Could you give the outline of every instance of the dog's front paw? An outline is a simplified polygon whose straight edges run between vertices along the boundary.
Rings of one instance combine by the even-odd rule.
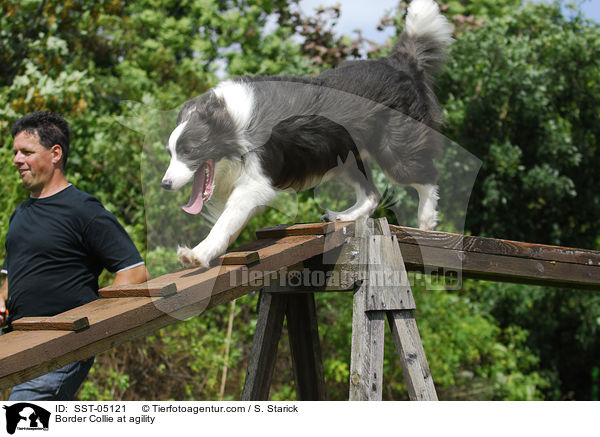
[[[343,212],[334,212],[327,210],[325,214],[321,218],[322,221],[327,222],[350,222],[355,221],[363,217],[363,213],[362,215],[359,211],[351,209]]]
[[[209,267],[210,261],[211,260],[207,260],[203,257],[198,255],[196,251],[186,247],[180,247],[177,252],[179,260],[183,266],[187,268],[198,267]]]
[[[326,210],[325,215],[324,213],[321,217],[321,221],[323,222],[327,222],[340,221],[339,217],[341,216],[341,213],[328,210]]]

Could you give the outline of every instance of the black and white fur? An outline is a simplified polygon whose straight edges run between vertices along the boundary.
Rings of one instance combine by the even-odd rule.
[[[432,88],[432,75],[442,66],[445,48],[452,42],[451,27],[433,0],[413,0],[408,9],[405,28],[389,57],[376,60],[350,61],[314,77],[241,77],[227,80],[198,98],[188,101],[180,112],[167,146],[172,159],[161,184],[166,189],[180,189],[202,170],[205,162],[215,162],[211,204],[218,218],[206,239],[193,248],[179,248],[178,257],[185,266],[208,266],[211,260],[223,253],[253,216],[272,201],[278,193],[286,189],[303,190],[315,186],[327,175],[341,177],[356,190],[357,203],[344,212],[327,211],[323,218],[327,220],[352,221],[372,214],[380,201],[380,196],[372,181],[367,161],[374,160],[394,183],[414,186],[419,194],[418,227],[431,230],[437,225],[438,175],[433,163],[441,151],[440,135],[433,130],[441,120],[441,112]]]

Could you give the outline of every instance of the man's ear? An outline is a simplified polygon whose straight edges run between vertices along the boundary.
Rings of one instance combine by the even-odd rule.
[[[52,162],[54,165],[58,165],[62,163],[63,151],[61,146],[57,144],[56,144],[51,147],[50,151],[52,155]]]

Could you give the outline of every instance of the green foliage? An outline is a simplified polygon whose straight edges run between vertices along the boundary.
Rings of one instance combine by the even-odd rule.
[[[436,386],[442,398],[453,399],[473,399],[488,400],[492,399],[525,400],[542,399],[542,389],[547,387],[548,383],[537,370],[538,359],[528,348],[526,343],[527,332],[522,329],[512,326],[500,328],[494,319],[488,315],[482,306],[465,295],[442,290],[432,291],[416,288],[415,293],[417,301],[419,328]],[[469,282],[465,287],[473,286]]]
[[[439,81],[440,96],[448,122],[444,133],[484,161],[471,197],[466,228],[474,234],[575,247],[597,248],[600,197],[592,187],[599,161],[600,132],[598,122],[600,94],[600,25],[585,21],[579,13],[568,19],[562,14],[559,3],[547,4],[541,3],[526,5],[511,12],[484,21],[483,25],[464,32],[451,48],[448,66]],[[483,304],[485,312],[491,314],[504,330],[515,326],[527,333],[526,346],[540,359],[536,366],[550,383],[542,388],[546,399],[589,399],[595,383],[592,371],[600,362],[596,339],[598,302],[590,292],[482,283],[468,293],[470,298]]]
[[[562,15],[558,5],[535,4],[486,22],[484,26],[464,34],[451,48],[448,67],[440,81],[441,98],[448,118],[447,135],[484,161],[471,200],[467,226],[474,234],[584,247],[594,244],[600,215],[598,193],[589,188],[599,159],[598,101],[600,97],[600,52],[599,25],[584,22],[578,15],[571,21]]]
[[[600,302],[595,292],[582,290],[548,289],[541,287],[525,287],[513,284],[481,283],[478,287],[478,291],[474,296],[497,321],[500,326],[517,325],[529,332],[527,342],[528,346],[540,360],[540,367],[544,369],[552,383],[544,392],[547,399],[590,399],[593,385],[593,370],[600,362],[599,343],[598,336],[600,329]]]

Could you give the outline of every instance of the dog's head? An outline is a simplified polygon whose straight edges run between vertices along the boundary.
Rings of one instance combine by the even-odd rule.
[[[178,190],[193,179],[193,184],[190,202],[182,209],[191,214],[198,214],[201,210],[204,202],[210,198],[214,189],[215,165],[219,160],[241,155],[238,141],[238,135],[235,123],[228,111],[225,102],[211,90],[199,98],[188,101],[180,112],[177,119],[177,126],[170,135],[166,148],[171,158],[169,166],[162,180],[161,186],[168,190]]]

